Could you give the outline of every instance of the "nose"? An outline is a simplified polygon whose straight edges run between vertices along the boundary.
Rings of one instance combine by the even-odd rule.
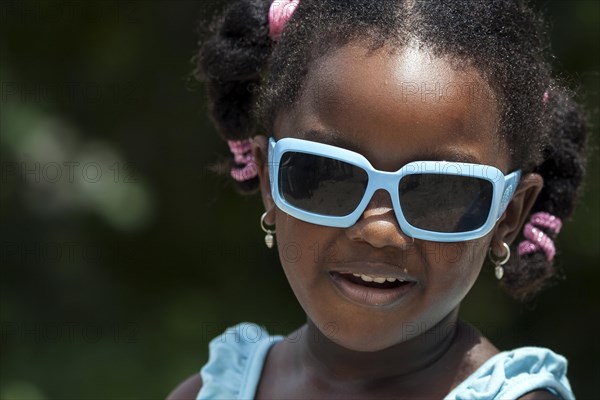
[[[389,193],[383,189],[378,189],[373,195],[369,203],[358,221],[352,226],[346,229],[346,235],[353,241],[362,241],[367,242],[374,247],[379,248],[390,246],[401,248],[405,248],[413,242],[413,239],[402,232],[395,214]]]

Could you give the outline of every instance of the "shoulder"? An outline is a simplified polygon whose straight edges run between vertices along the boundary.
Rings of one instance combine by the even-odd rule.
[[[194,374],[182,382],[168,395],[167,400],[192,400],[196,399],[203,385],[202,375],[206,375],[209,381],[219,380],[219,376],[232,369],[242,374],[243,362],[256,344],[268,336],[268,332],[262,327],[256,324],[249,322],[241,322],[236,325],[227,327],[224,331],[212,339],[209,344],[209,360],[202,368],[200,373]]]
[[[537,390],[533,392],[531,392],[523,396],[518,398],[518,400],[558,400],[561,398],[556,395],[555,395],[548,391],[544,390]]]
[[[200,374],[196,373],[185,380],[181,383],[167,396],[166,400],[195,400],[202,386],[202,380]]]
[[[206,398],[240,398],[251,397],[246,394],[253,391],[259,379],[265,357],[271,345],[283,338],[278,335],[271,336],[265,327],[251,322],[241,322],[236,325],[227,327],[218,335],[209,341],[208,360],[201,368],[199,373],[192,376],[183,382],[169,395],[168,400],[176,400]]]
[[[219,335],[213,338],[209,344],[209,362],[204,366],[202,373],[208,370],[215,371],[227,366],[236,365],[241,368],[246,360],[252,356],[258,351],[263,350],[274,339],[264,327],[251,322],[241,322],[236,325],[228,327]]]
[[[567,369],[567,359],[549,349],[541,347],[522,347],[500,352],[482,337],[475,335],[477,344],[469,349],[464,370],[468,376],[460,376],[460,381],[447,398],[454,399],[475,399],[508,398],[531,400],[542,399],[554,399],[558,398],[569,399],[574,398],[566,373]]]

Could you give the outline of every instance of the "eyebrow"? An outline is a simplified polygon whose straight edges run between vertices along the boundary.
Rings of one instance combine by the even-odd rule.
[[[443,150],[431,149],[425,149],[414,156],[406,162],[421,161],[438,161],[461,162],[467,163],[482,164],[481,160],[474,155],[456,148],[448,148]],[[349,140],[338,131],[333,129],[321,130],[315,130],[299,131],[300,138],[344,148],[358,153],[363,154],[355,143]]]
[[[333,129],[328,129],[323,131],[315,130],[302,131],[299,133],[302,139],[309,140],[322,143],[344,148],[358,153],[362,154],[359,148],[354,143],[349,140],[338,131]]]
[[[447,148],[449,149],[438,150],[434,150],[430,149],[426,150],[418,155],[416,161],[439,161],[460,162],[478,164],[482,164],[481,160],[474,155],[460,150],[456,148]]]
[[[343,147],[349,150],[356,151],[356,150],[350,141],[344,137],[340,131],[333,129],[318,130],[314,129],[310,129],[310,130],[298,132],[302,139],[310,140],[314,142],[329,144],[333,146]]]

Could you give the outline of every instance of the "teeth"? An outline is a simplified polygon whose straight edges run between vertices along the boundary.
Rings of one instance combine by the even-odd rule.
[[[366,275],[354,273],[352,274],[356,277],[360,277],[363,281],[370,282],[383,283],[387,280],[389,282],[393,282],[397,280],[401,282],[405,282],[401,279],[399,279],[391,277],[386,278],[384,277],[373,277]]]

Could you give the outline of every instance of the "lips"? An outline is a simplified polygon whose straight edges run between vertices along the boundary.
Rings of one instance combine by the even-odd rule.
[[[355,265],[345,264],[343,268],[339,268],[328,272],[335,287],[342,296],[353,302],[364,306],[377,307],[392,306],[400,302],[413,290],[417,283],[416,279],[401,270],[397,267],[393,267],[387,264],[367,264],[361,263],[361,265]],[[380,278],[376,281],[364,281],[363,278]],[[383,282],[382,278],[387,278]],[[364,276],[355,276],[354,274]]]

